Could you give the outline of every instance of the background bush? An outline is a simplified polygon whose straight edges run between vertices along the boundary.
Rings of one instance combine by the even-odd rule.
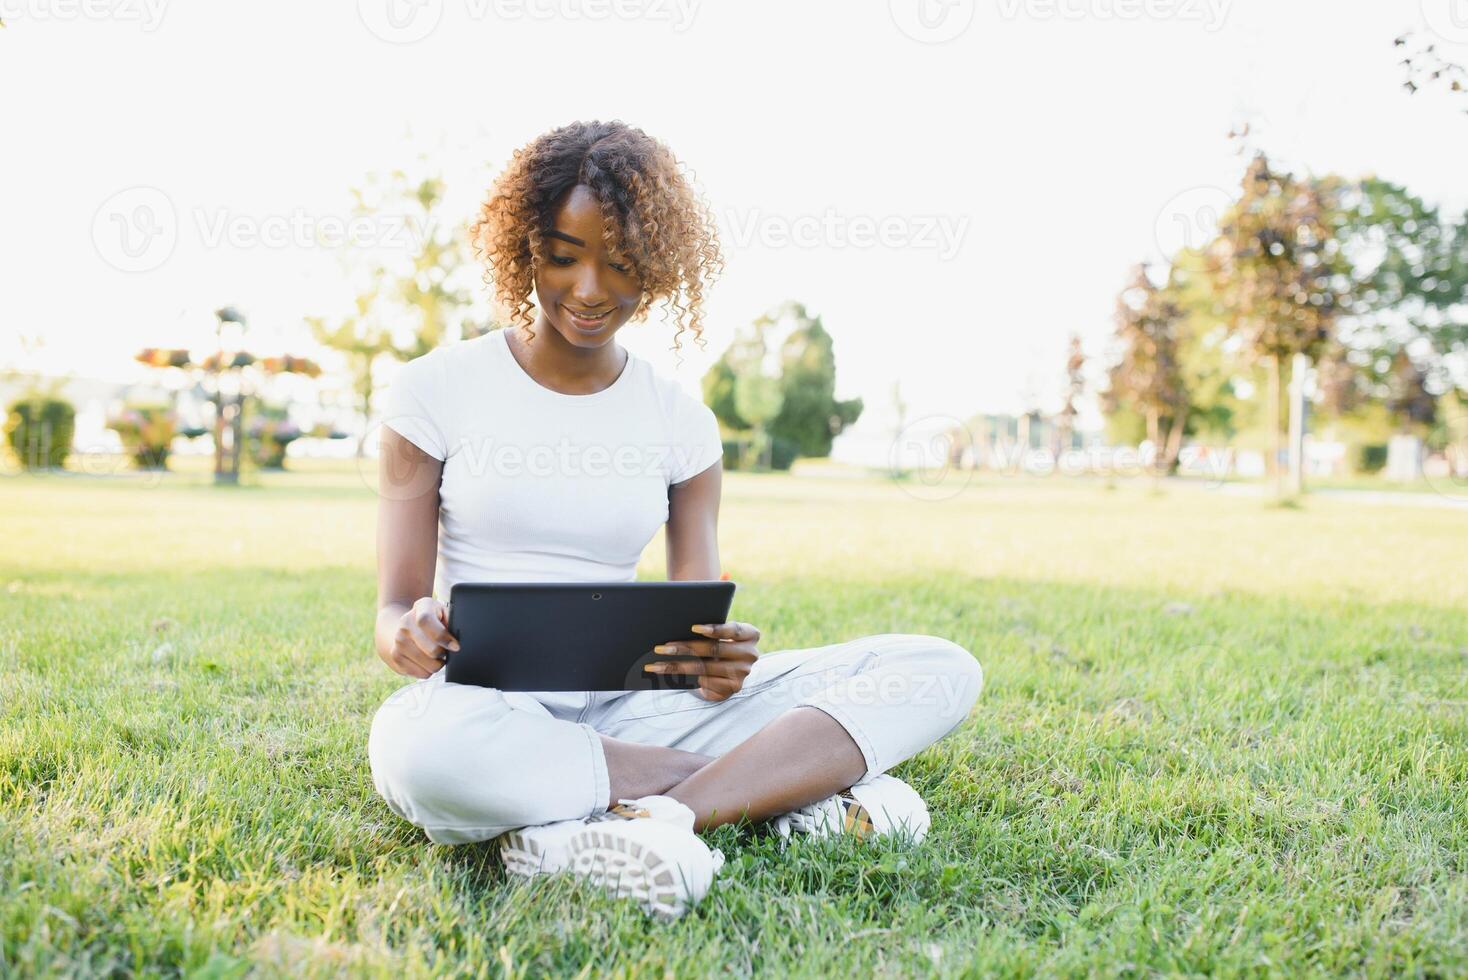
[[[17,400],[8,407],[5,431],[8,442],[24,469],[62,468],[70,452],[75,426],[75,407],[69,402],[53,396],[32,395]]]

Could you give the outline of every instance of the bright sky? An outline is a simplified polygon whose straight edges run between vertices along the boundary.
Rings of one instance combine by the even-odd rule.
[[[1252,121],[1255,142],[1289,165],[1353,175],[1374,171],[1456,211],[1467,207],[1468,120],[1440,93],[1404,94],[1394,35],[1435,28],[1440,50],[1468,62],[1468,0],[871,0],[861,3],[730,0],[366,0],[332,3],[135,0],[0,0],[0,87],[6,92],[4,178],[0,185],[0,367],[20,363],[21,336],[45,341],[26,364],[102,378],[131,378],[138,347],[207,344],[214,308],[231,302],[249,314],[258,350],[308,351],[303,315],[345,312],[351,295],[339,251],[309,241],[348,220],[350,186],[430,151],[449,177],[453,206],[467,215],[510,152],[547,128],[577,119],[623,118],[665,141],[694,169],[722,225],[729,267],[710,298],[709,354],[692,351],[677,375],[690,390],[737,328],[786,298],[803,300],[836,338],[839,396],[866,398],[868,430],[891,426],[891,384],[900,382],[910,418],[1055,407],[1069,333],[1100,353],[1128,267],[1200,234],[1242,167],[1226,135],[1235,122]],[[672,373],[668,328],[651,321],[618,337]]]

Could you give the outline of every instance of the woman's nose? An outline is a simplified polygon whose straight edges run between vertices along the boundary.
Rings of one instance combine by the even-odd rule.
[[[577,279],[572,292],[573,299],[584,309],[598,309],[605,301],[607,293],[601,281],[601,277],[597,269],[588,266]]]

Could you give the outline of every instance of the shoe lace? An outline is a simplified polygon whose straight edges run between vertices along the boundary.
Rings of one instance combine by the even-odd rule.
[[[652,814],[647,808],[635,806],[636,801],[629,799],[621,799],[615,806],[591,816],[588,822],[597,822],[618,819],[652,818]]]

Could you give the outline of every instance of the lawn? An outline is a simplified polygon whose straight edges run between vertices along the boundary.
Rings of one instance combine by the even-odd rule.
[[[740,585],[734,614],[763,628],[769,652],[892,630],[946,635],[973,651],[986,666],[987,689],[965,727],[896,770],[931,801],[934,830],[921,848],[801,841],[782,853],[775,839],[726,826],[711,836],[730,858],[720,888],[681,921],[660,923],[571,881],[507,882],[493,845],[435,848],[374,795],[364,753],[370,714],[399,681],[371,653],[373,495],[353,471],[320,470],[217,491],[196,478],[4,477],[0,485],[0,974],[542,974],[987,974],[1322,973],[1463,975],[1468,955],[1468,511],[1401,509],[1317,498],[1294,510],[1208,490],[989,478],[948,496],[891,482],[729,474],[720,531],[725,569]],[[662,576],[662,541],[650,545],[641,575]]]

